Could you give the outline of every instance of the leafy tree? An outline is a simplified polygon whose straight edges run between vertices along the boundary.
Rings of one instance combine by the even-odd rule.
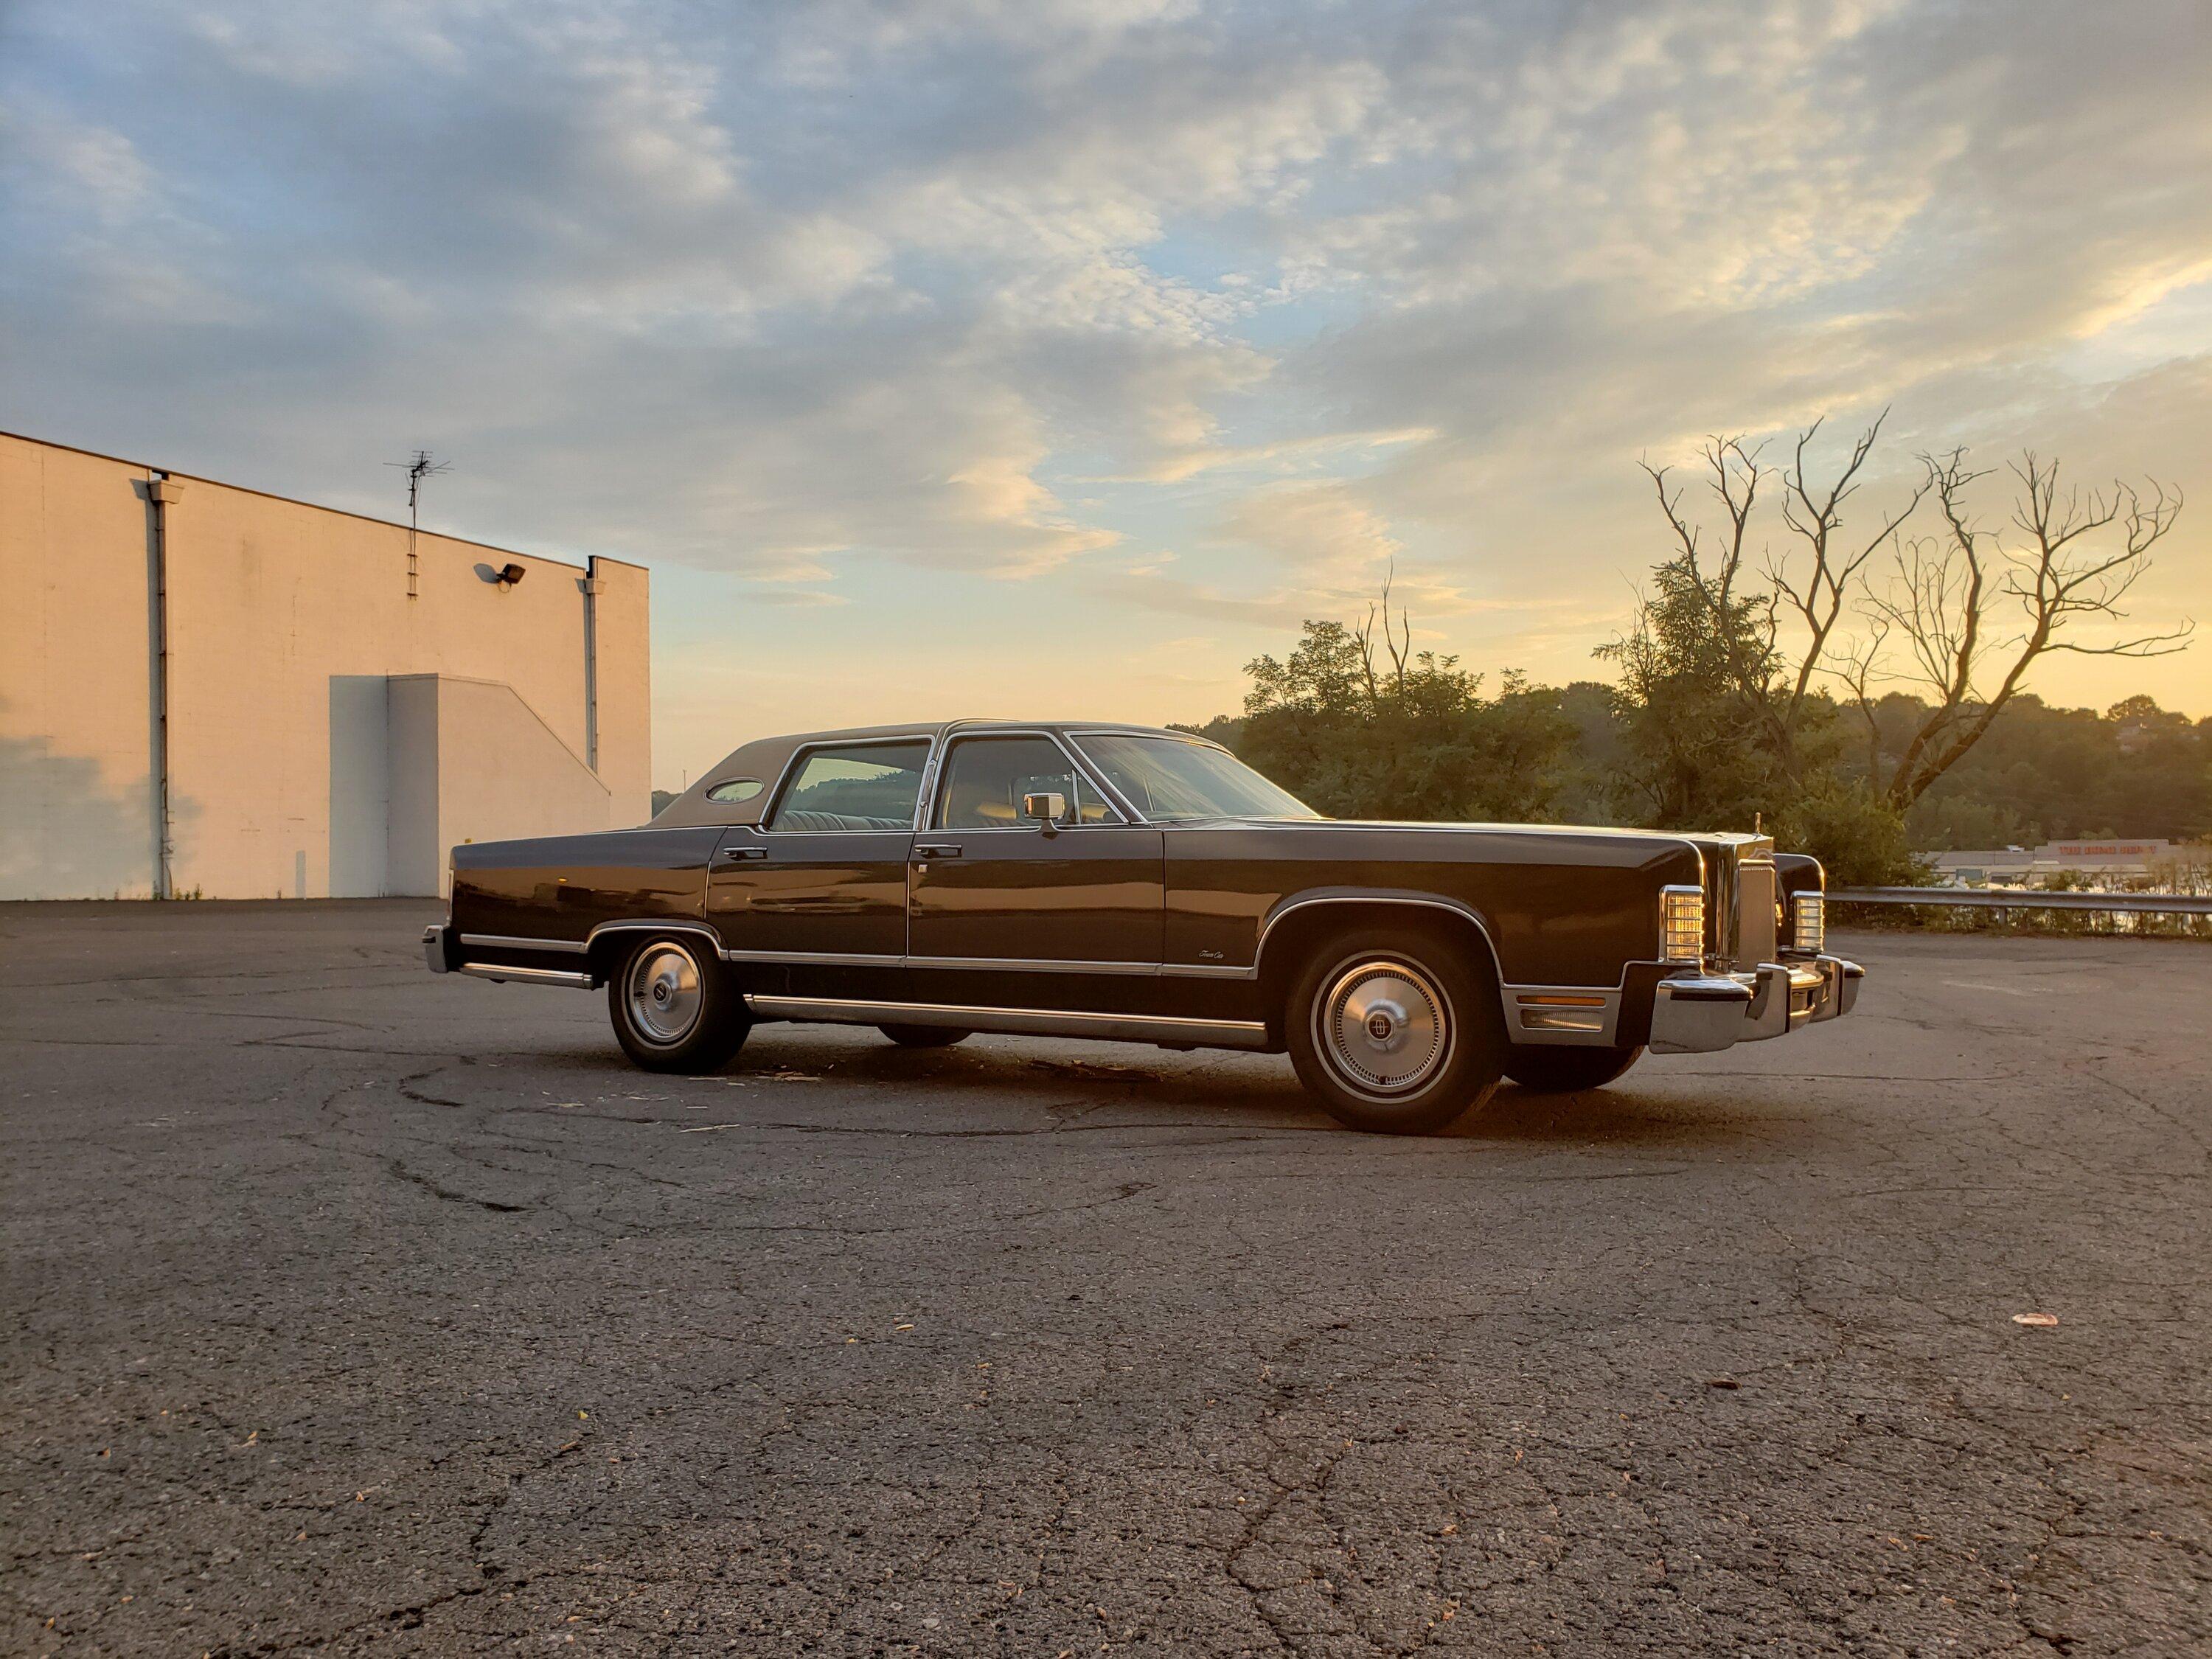
[[[1832,885],[1916,885],[1928,878],[1925,869],[1916,858],[1905,822],[1890,800],[1864,781],[1829,773],[1815,776],[1765,822],[1778,848],[1811,854],[1820,859]]]
[[[2194,724],[2145,697],[2128,698],[2106,714],[2051,707],[2030,692],[2010,699],[1971,753],[1950,769],[1916,802],[1907,818],[1915,844],[1926,851],[2021,844],[2080,836],[2136,836],[2185,840],[2212,835],[2212,722]],[[1909,732],[1923,721],[1927,706],[1914,698],[1887,698],[1879,714],[1886,735]]]
[[[1517,819],[1543,815],[1554,801],[1576,729],[1559,708],[1557,694],[1534,690],[1515,672],[1504,673],[1497,697],[1484,696],[1481,676],[1460,668],[1457,657],[1412,650],[1410,621],[1392,616],[1387,585],[1380,604],[1358,629],[1335,621],[1310,620],[1286,659],[1262,656],[1247,665],[1253,682],[1234,746],[1243,758],[1326,814],[1339,817],[1436,820]]]
[[[1741,596],[1708,581],[1689,552],[1656,568],[1653,592],[1640,603],[1632,629],[1596,653],[1619,665],[1621,678],[1616,691],[1625,757],[1615,780],[1623,804],[1635,821],[1662,828],[1749,828],[1755,817],[1771,813],[1792,795],[1793,774],[1802,763],[1797,735],[1784,733],[1772,715],[1781,681],[1781,659],[1767,626],[1767,609],[1757,597]]]
[[[1863,778],[1847,777],[1838,766],[1843,744],[1833,702],[1822,692],[1803,690],[1777,643],[1769,598],[1709,580],[1692,548],[1659,567],[1630,631],[1598,652],[1622,671],[1616,696],[1622,755],[1613,774],[1617,797],[1632,820],[1662,829],[1768,830],[1781,845],[1816,855],[1837,884],[1880,884],[1912,881],[1918,876],[1899,810]]]
[[[1561,772],[1554,810],[1562,823],[1610,825],[1626,821],[1617,781],[1630,763],[1615,687],[1597,681],[1577,681],[1556,690],[1534,687],[1528,695],[1549,699],[1575,732]]]

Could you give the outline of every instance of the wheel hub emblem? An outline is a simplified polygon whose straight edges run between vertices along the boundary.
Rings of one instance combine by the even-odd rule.
[[[1314,1019],[1316,1046],[1347,1084],[1367,1095],[1406,1095],[1420,1088],[1448,1061],[1451,1048],[1448,1004],[1422,971],[1412,963],[1385,958],[1346,963],[1334,983],[1316,999]]]
[[[652,988],[652,995],[655,1002],[665,1005],[669,994],[668,988],[665,983],[656,983]]]

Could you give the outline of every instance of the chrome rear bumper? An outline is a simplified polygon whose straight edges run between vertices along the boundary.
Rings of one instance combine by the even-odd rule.
[[[1864,971],[1856,963],[1822,955],[1808,962],[1761,964],[1755,972],[1723,975],[1688,975],[1661,980],[1656,988],[1650,1020],[1650,1048],[1656,1053],[1703,1053],[1725,1049],[1738,1042],[1783,1036],[1807,1024],[1835,1018],[1851,1012]]]

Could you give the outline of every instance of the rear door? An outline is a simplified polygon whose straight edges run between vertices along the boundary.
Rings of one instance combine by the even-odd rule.
[[[759,828],[732,828],[714,854],[707,884],[707,914],[735,961],[791,970],[760,982],[799,992],[819,988],[820,969],[860,968],[896,973],[906,951],[906,880],[915,815],[930,748],[927,738],[814,745],[797,755]]]
[[[1052,735],[1038,732],[979,734],[955,738],[947,749],[924,829],[915,836],[910,872],[908,950],[916,995],[921,1000],[1048,1007],[1101,1007],[1127,1000],[1099,996],[1099,980],[1157,977],[1160,958],[1164,903],[1164,843],[1161,831],[1126,821]],[[1022,799],[1031,793],[1059,793],[1068,804],[1065,817],[1049,829],[1022,817]]]

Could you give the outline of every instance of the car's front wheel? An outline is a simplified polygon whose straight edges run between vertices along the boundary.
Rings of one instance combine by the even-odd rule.
[[[1503,1062],[1505,1074],[1526,1089],[1541,1092],[1570,1092],[1598,1088],[1614,1081],[1630,1069],[1644,1053],[1643,1046],[1598,1047],[1518,1044],[1510,1047]]]
[[[697,1073],[716,1070],[735,1054],[749,1034],[751,1021],[742,996],[724,962],[692,939],[673,934],[644,939],[629,951],[607,983],[610,1014],[618,1042],[631,1060],[644,1070],[664,1073]]]
[[[1292,988],[1284,1012],[1284,1035],[1300,1080],[1334,1117],[1362,1130],[1407,1133],[1431,1133],[1489,1101],[1499,1082],[1502,1042],[1493,988],[1463,949],[1438,934],[1376,928],[1340,935],[1319,950]]]

